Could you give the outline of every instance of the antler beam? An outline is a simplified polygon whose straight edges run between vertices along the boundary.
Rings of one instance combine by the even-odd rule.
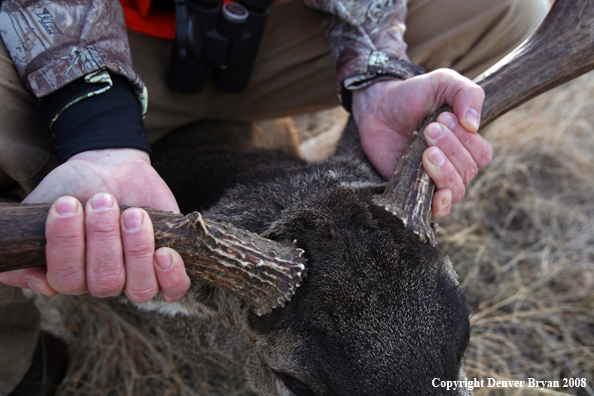
[[[507,112],[546,91],[588,72],[594,68],[594,48],[591,29],[594,24],[594,7],[590,1],[569,1],[557,0],[541,25],[523,44],[475,80],[485,90],[485,101],[483,105],[480,127],[483,127]],[[374,201],[388,210],[402,220],[404,226],[417,235],[423,241],[436,245],[434,226],[430,224],[431,218],[431,204],[435,186],[422,166],[422,154],[428,147],[424,138],[425,127],[436,120],[438,115],[446,111],[452,111],[449,106],[443,106],[425,120],[401,156],[383,194],[375,197]]]
[[[190,278],[218,287],[227,289],[245,299],[255,312],[260,315],[267,314],[275,308],[283,306],[289,301],[304,277],[306,272],[304,252],[293,244],[282,244],[230,225],[206,220],[196,211],[186,216],[145,208],[150,216],[154,226],[156,247],[168,246],[179,252],[183,259]],[[45,204],[0,204],[0,272],[45,265],[45,223],[50,206]]]

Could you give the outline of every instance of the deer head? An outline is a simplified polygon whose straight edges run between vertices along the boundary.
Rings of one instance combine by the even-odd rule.
[[[372,202],[373,190],[341,188],[317,197],[293,210],[270,230],[271,238],[295,238],[306,253],[309,276],[286,307],[263,317],[249,316],[250,329],[254,334],[256,352],[277,378],[297,396],[324,395],[364,395],[441,394],[443,389],[430,387],[430,379],[437,378],[452,381],[464,379],[463,359],[469,340],[469,324],[465,296],[451,263],[433,247],[423,243],[403,228],[396,218]],[[270,353],[277,349],[283,353]]]

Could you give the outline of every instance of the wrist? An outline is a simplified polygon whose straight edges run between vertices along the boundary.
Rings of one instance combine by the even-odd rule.
[[[74,161],[84,161],[107,165],[122,165],[134,163],[141,165],[145,164],[151,166],[150,155],[145,151],[139,149],[123,148],[111,148],[109,149],[89,150],[78,153],[69,158],[67,162]]]
[[[357,91],[378,83],[387,81],[408,79],[424,73],[424,69],[410,62],[406,56],[395,56],[379,51],[372,51],[364,64],[360,58],[353,59],[353,62],[338,62],[342,65],[338,73],[337,84],[341,104],[347,111],[352,112],[353,100],[353,96]]]
[[[381,106],[380,104],[384,101],[385,95],[388,89],[404,81],[405,80],[392,79],[394,80],[383,81],[379,81],[364,88],[354,90],[352,94],[352,114],[355,121],[359,126],[369,117],[375,114]]]
[[[111,84],[99,93],[85,93],[84,89],[88,89],[86,79],[79,79],[39,102],[40,113],[45,114],[45,119],[51,121],[48,125],[56,139],[54,151],[60,162],[64,162],[76,154],[87,151],[115,148],[131,148],[143,150],[151,155],[151,148],[146,133],[142,117],[142,109],[131,83],[123,77],[116,75],[109,75]],[[58,114],[52,116],[57,110]]]

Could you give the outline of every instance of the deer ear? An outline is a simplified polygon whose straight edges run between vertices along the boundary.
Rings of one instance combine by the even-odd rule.
[[[355,212],[362,216],[369,216],[369,205],[373,205],[372,198],[385,191],[386,183],[353,182],[347,183],[342,182],[340,188],[323,192],[287,209],[281,219],[273,222],[267,230],[260,235],[277,243],[294,243],[296,247],[305,250],[305,257],[309,256],[307,246],[334,232],[332,228],[336,226],[329,213]]]

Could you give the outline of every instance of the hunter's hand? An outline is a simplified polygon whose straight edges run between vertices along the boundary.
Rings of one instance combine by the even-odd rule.
[[[52,203],[46,223],[46,247],[47,269],[42,267],[13,271],[0,274],[0,281],[11,286],[30,288],[49,296],[59,293],[70,294],[82,294],[88,292],[97,297],[115,296],[123,292],[134,302],[148,301],[159,292],[169,303],[180,299],[188,290],[190,282],[181,258],[176,251],[165,247],[155,251],[153,227],[148,214],[140,208],[129,208],[121,214],[118,205],[147,206],[157,209],[179,213],[179,208],[169,188],[152,167],[147,153],[133,149],[110,149],[84,152],[76,155],[50,173],[23,202],[28,203]],[[84,212],[81,203],[87,203]]]
[[[429,147],[423,155],[423,166],[436,185],[437,190],[434,196],[432,207],[434,217],[442,217],[448,214],[452,204],[462,199],[465,193],[464,185],[475,177],[479,168],[487,165],[492,160],[492,148],[489,142],[477,133],[484,96],[483,90],[470,80],[451,70],[441,69],[406,80],[393,80],[376,83],[364,89],[353,91],[353,115],[358,126],[363,148],[376,169],[386,178],[390,177],[397,160],[402,154],[405,146],[424,119],[444,104],[453,106],[454,113],[442,113],[436,122],[428,126],[425,137]]]

